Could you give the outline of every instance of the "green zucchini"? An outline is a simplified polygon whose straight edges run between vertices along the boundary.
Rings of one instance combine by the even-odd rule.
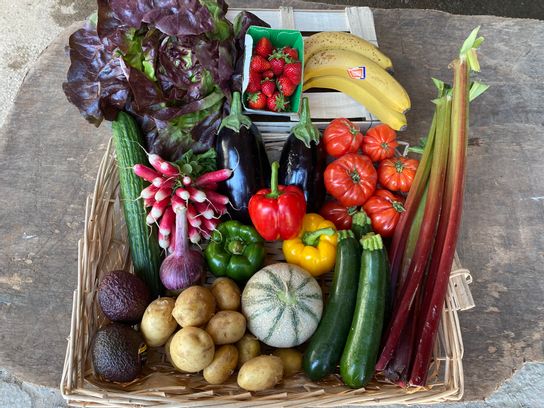
[[[383,324],[385,304],[388,267],[382,252],[383,246],[380,234],[369,233],[360,240],[363,247],[358,288],[357,301],[350,331],[340,362],[340,374],[345,384],[352,388],[359,388],[365,386],[372,379],[378,355]]]
[[[354,236],[353,231],[339,231],[339,240],[336,252],[336,261],[332,284],[330,288],[329,299],[323,316],[316,331],[313,335],[309,344],[305,351],[303,359],[303,370],[311,380],[319,380],[334,371],[340,359],[348,334],[351,324],[356,301],[361,255],[361,249],[358,241]]]
[[[162,258],[155,228],[150,229],[146,222],[146,213],[143,200],[139,199],[141,191],[148,184],[133,173],[133,165],[138,164],[149,165],[146,154],[142,147],[143,143],[137,123],[130,115],[121,111],[112,123],[113,139],[116,155],[120,186],[120,196],[128,233],[128,238],[131,256],[135,274],[144,280],[154,299],[162,292],[162,285],[160,280],[159,271]]]
[[[352,218],[352,225],[351,229],[355,235],[355,239],[359,240],[366,234],[372,232],[371,220],[363,209],[364,208],[360,208],[360,210],[355,213]]]

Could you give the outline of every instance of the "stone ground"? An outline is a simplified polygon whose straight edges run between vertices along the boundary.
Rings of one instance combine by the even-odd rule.
[[[39,55],[55,37],[73,22],[84,19],[94,7],[94,0],[28,0],[18,1],[0,0],[0,25],[5,28],[0,36],[0,129],[4,123],[18,89],[28,70],[35,62]],[[485,401],[448,404],[447,408],[530,407],[544,407],[544,363],[527,363]],[[542,2],[534,2],[533,6],[518,7],[519,3],[499,1],[487,2],[474,2],[473,9],[459,1],[423,1],[401,0],[397,1],[347,1],[343,3],[384,7],[394,7],[419,8],[432,7],[465,14],[493,14],[540,18],[544,16]],[[29,383],[15,377],[3,368],[0,360],[0,407],[19,408],[65,407],[64,402],[58,390]],[[508,5],[516,5],[513,9]]]

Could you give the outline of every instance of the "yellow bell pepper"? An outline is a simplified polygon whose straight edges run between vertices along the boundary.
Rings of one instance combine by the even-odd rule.
[[[336,257],[337,235],[334,224],[317,214],[309,213],[304,216],[302,229],[296,238],[284,241],[282,247],[284,256],[287,262],[301,267],[308,271],[312,276],[318,276],[330,271],[334,268]]]

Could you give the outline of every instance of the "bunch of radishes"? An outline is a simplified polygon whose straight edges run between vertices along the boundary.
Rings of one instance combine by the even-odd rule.
[[[140,198],[144,200],[145,207],[150,208],[146,221],[150,225],[158,223],[159,228],[158,237],[160,247],[171,252],[175,249],[175,214],[182,208],[186,208],[188,224],[188,238],[193,243],[198,243],[203,239],[209,239],[219,222],[219,218],[227,212],[228,198],[216,192],[219,182],[226,180],[232,176],[232,169],[222,169],[202,174],[194,180],[188,175],[182,174],[176,165],[163,159],[155,154],[149,154],[148,158],[153,169],[141,164],[136,164],[133,168],[135,174],[151,184],[142,190]]]

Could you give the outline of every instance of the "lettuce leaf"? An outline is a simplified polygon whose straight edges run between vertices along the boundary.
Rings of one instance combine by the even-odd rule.
[[[71,64],[63,89],[69,101],[76,106],[87,120],[97,126],[104,120],[113,120],[119,111],[126,111],[134,115],[145,133],[148,151],[157,153],[169,160],[177,160],[189,149],[199,152],[208,150],[213,144],[224,110],[224,105],[230,101],[235,52],[232,25],[225,17],[228,5],[222,0],[97,0],[98,7],[96,25],[89,23],[70,37],[69,43]]]

